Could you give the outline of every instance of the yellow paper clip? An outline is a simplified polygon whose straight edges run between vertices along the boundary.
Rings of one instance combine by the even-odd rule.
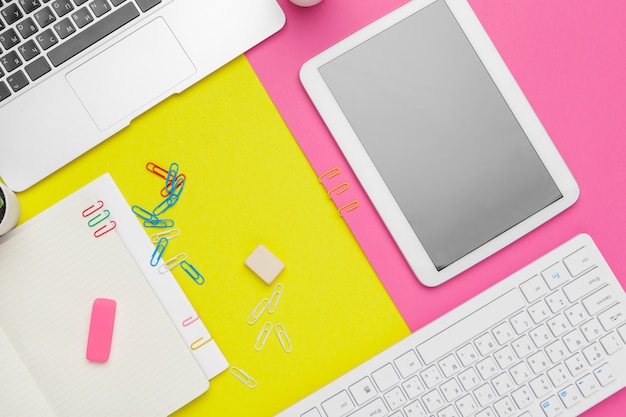
[[[321,181],[325,178],[327,179],[331,179],[336,176],[339,175],[340,171],[340,168],[338,167],[333,167],[324,173],[319,176],[319,180]]]
[[[290,340],[284,327],[281,323],[276,323],[274,327],[276,334],[277,335],[281,345],[285,351],[285,352],[290,353],[292,350],[292,345]]]
[[[152,255],[151,260],[150,262],[151,266],[156,266],[159,262],[168,244],[168,239],[166,238],[161,238],[158,242]]]
[[[183,260],[180,264],[181,268],[199,285],[203,284],[205,280],[204,278],[197,270],[194,266],[185,260]]]
[[[332,188],[328,191],[328,197],[332,199],[332,194],[335,193],[338,195],[341,194],[349,189],[349,184],[346,182],[342,182],[342,183]]]
[[[166,239],[171,240],[180,235],[180,231],[177,227],[172,229],[156,233],[150,236],[153,243],[154,244],[158,243],[158,240],[163,237],[168,238]]]
[[[273,326],[271,322],[266,322],[263,326],[261,330],[261,331],[257,337],[256,342],[254,347],[256,351],[261,351],[265,345],[266,342],[270,333],[271,333],[272,329]]]
[[[166,177],[168,173],[168,171],[152,162],[148,162],[146,165],[146,169],[151,172],[164,179],[166,179]]]
[[[245,372],[239,368],[233,366],[230,369],[231,374],[241,382],[249,388],[252,389],[256,388],[257,384],[257,382],[250,376]]]
[[[354,200],[342,206],[338,209],[339,214],[343,217],[343,212],[350,212],[354,210],[359,207],[360,204],[358,200]]]
[[[257,323],[256,322],[267,308],[269,304],[269,299],[265,298],[263,298],[255,307],[246,320],[248,324],[253,325],[251,324]]]
[[[179,254],[170,259],[166,261],[163,262],[165,263],[158,268],[159,273],[164,274],[177,266],[182,262],[186,260],[187,256],[185,253],[179,253]]]
[[[269,304],[267,308],[268,313],[273,314],[276,310],[278,306],[279,301],[282,295],[284,289],[283,285],[279,283],[275,286],[271,296],[270,299]]]

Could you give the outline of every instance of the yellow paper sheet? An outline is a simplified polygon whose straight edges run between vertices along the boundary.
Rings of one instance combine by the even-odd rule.
[[[231,364],[244,370],[257,380],[257,387],[251,390],[227,372],[213,379],[207,393],[178,412],[177,416],[270,416],[410,333],[274,106],[245,58],[240,57],[182,94],[172,97],[136,120],[126,129],[19,196],[23,209],[22,222],[105,172],[110,172],[130,204],[136,204],[151,210],[163,199],[159,193],[165,181],[146,171],[145,165],[149,160],[167,168],[170,162],[177,162],[187,181],[179,202],[162,216],[174,219],[182,234],[169,243],[164,259],[185,251],[188,260],[205,276],[205,284],[197,285],[178,267],[172,271]],[[244,260],[261,242],[287,266],[272,285],[267,285],[244,265]],[[277,311],[271,315],[265,313],[254,326],[246,323],[247,316],[261,299],[270,296],[275,283],[280,283],[285,287]],[[253,346],[265,321],[283,324],[293,345],[292,353],[284,352],[273,330],[260,353]]]

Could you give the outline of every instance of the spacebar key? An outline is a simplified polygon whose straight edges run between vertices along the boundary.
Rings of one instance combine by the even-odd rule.
[[[47,56],[55,67],[60,65],[76,55],[120,28],[139,16],[139,12],[133,3],[127,3],[127,4],[100,20],[75,36],[69,39],[54,49],[48,52]]]

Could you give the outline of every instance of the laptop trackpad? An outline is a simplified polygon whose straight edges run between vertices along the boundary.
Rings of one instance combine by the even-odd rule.
[[[176,38],[162,18],[158,18],[125,38],[67,74],[67,79],[100,130],[105,130],[122,120],[161,96],[173,87],[197,71]]]

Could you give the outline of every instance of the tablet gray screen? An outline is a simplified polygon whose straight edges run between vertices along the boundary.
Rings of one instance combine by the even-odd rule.
[[[320,73],[437,269],[442,269],[562,197],[561,193],[446,4],[440,0],[407,18],[321,67]]]

